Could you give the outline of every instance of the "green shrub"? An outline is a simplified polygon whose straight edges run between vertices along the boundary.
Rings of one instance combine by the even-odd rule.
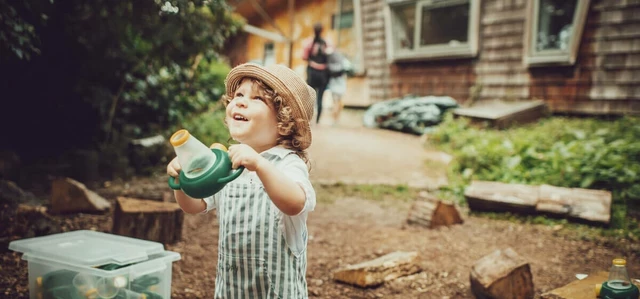
[[[533,124],[505,130],[496,130],[471,126],[464,118],[454,119],[450,113],[444,121],[429,137],[430,144],[453,155],[455,159],[450,170],[451,185],[440,192],[452,194],[458,201],[463,202],[464,189],[472,179],[537,185],[544,184],[565,187],[573,187],[608,190],[612,192],[613,199],[612,216],[612,227],[620,228],[631,227],[639,231],[637,223],[626,217],[627,208],[637,208],[640,204],[640,133],[640,119],[636,117],[623,117],[613,120],[608,120],[560,117],[550,117]]]
[[[174,131],[182,128],[186,129],[195,137],[206,145],[208,146],[214,142],[221,143],[228,147],[230,138],[227,127],[224,123],[225,111],[224,107],[221,102],[217,102],[206,112],[195,116],[187,120],[181,125],[176,127]]]

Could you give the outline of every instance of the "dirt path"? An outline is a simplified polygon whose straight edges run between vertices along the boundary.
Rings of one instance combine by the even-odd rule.
[[[562,237],[565,228],[539,225],[529,225],[469,216],[463,208],[464,224],[430,230],[413,227],[403,227],[410,205],[410,201],[346,196],[336,188],[316,188],[319,197],[332,200],[320,200],[315,211],[310,214],[307,281],[311,298],[472,298],[469,281],[469,272],[475,261],[494,250],[510,247],[530,262],[537,295],[575,280],[575,274],[607,270],[613,257],[624,256],[621,252],[589,242]],[[430,188],[442,183],[443,173],[425,166],[423,159],[442,160],[444,156],[436,152],[424,153],[417,137],[386,131],[369,130],[357,125],[345,125],[341,129],[327,126],[314,128],[314,144],[310,154],[315,161],[312,178],[315,184],[329,182],[405,184]],[[202,215],[185,215],[182,241],[165,247],[181,254],[182,259],[173,264],[172,298],[212,298],[217,257],[218,227],[215,213]],[[394,251],[417,251],[422,259],[420,263],[423,271],[415,275],[394,280],[376,288],[363,289],[335,282],[331,278],[332,272],[343,266],[368,260]],[[21,259],[21,255],[13,252],[0,252],[0,298],[27,298],[27,263]],[[110,187],[96,191],[113,202],[118,195],[167,190],[165,175],[155,177],[136,179],[123,183],[113,182]],[[99,215],[78,214],[71,216],[55,216],[66,230],[91,229],[108,232],[111,227],[111,214]],[[632,276],[640,277],[640,255],[626,254]]]
[[[425,164],[426,159],[441,163],[431,163],[431,165],[445,164],[448,158],[444,153],[424,150],[420,137],[391,131],[365,128],[356,121],[359,114],[348,110],[340,126],[335,127],[324,123],[313,128],[313,143],[309,151],[312,163],[311,177],[314,182],[321,183],[369,184],[406,185],[419,188],[436,189],[440,186],[447,184],[446,174],[443,168],[432,169]]]

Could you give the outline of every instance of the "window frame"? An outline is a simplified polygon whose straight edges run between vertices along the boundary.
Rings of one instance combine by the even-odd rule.
[[[387,53],[387,60],[391,62],[395,61],[416,60],[431,60],[442,59],[469,58],[477,56],[478,52],[478,47],[480,20],[480,14],[481,0],[387,0],[384,9],[385,26]],[[454,47],[444,44],[425,46],[420,46],[422,11],[424,7],[433,7],[433,8],[459,5],[457,4],[469,3],[469,22],[467,32],[467,42]],[[415,25],[412,42],[413,42],[413,49],[407,50],[396,50],[394,36],[394,18],[392,15],[392,8],[404,5],[411,4],[415,4],[415,15],[414,17]]]
[[[523,64],[528,67],[567,65],[574,65],[576,60],[590,5],[590,0],[577,0],[576,10],[572,20],[573,29],[567,50],[546,50],[538,52],[535,48],[537,44],[536,40],[539,14],[540,0],[530,0],[527,5],[525,31],[523,44],[524,46]]]

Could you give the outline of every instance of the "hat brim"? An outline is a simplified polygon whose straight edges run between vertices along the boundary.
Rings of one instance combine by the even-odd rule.
[[[299,105],[292,105],[292,103],[287,103],[292,110],[294,118],[302,118],[300,119],[295,119],[295,124],[300,136],[300,145],[297,147],[302,150],[306,149],[311,145],[312,137],[310,126],[310,122],[313,115],[309,115],[301,106],[300,102],[301,100],[300,96],[291,91],[291,82],[284,82],[281,75],[291,75],[289,74],[274,74],[279,71],[275,68],[269,69],[257,64],[251,63],[245,63],[233,68],[228,75],[225,84],[226,94],[231,94],[237,90],[243,79],[248,78],[258,79],[274,90],[278,94],[284,97],[288,101],[296,101]],[[315,100],[315,91],[303,81],[301,82],[306,86],[303,92],[312,93]],[[293,72],[293,70],[287,68],[288,71]]]

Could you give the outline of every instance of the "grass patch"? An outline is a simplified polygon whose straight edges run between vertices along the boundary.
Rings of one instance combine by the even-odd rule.
[[[640,237],[640,227],[636,218],[630,216],[640,204],[640,141],[640,117],[624,117],[607,120],[592,118],[549,117],[536,123],[505,130],[471,127],[465,118],[454,119],[449,113],[442,124],[428,136],[428,145],[451,154],[455,157],[447,171],[450,185],[438,191],[437,195],[465,205],[464,190],[472,180],[482,180],[535,185],[546,184],[557,186],[607,190],[612,192],[613,200],[610,228],[590,228],[540,216],[535,217],[481,214],[488,217],[499,217],[512,220],[519,219],[529,223],[571,227],[583,238],[590,238],[591,231],[615,241],[637,241]]]
[[[406,202],[413,200],[418,196],[420,189],[412,188],[405,185],[399,185],[395,186],[387,185],[350,185],[338,183],[333,185],[321,184],[315,184],[314,188],[316,192],[316,197],[318,202],[327,203],[333,203],[337,198],[354,197],[371,200],[378,201],[394,200]]]

